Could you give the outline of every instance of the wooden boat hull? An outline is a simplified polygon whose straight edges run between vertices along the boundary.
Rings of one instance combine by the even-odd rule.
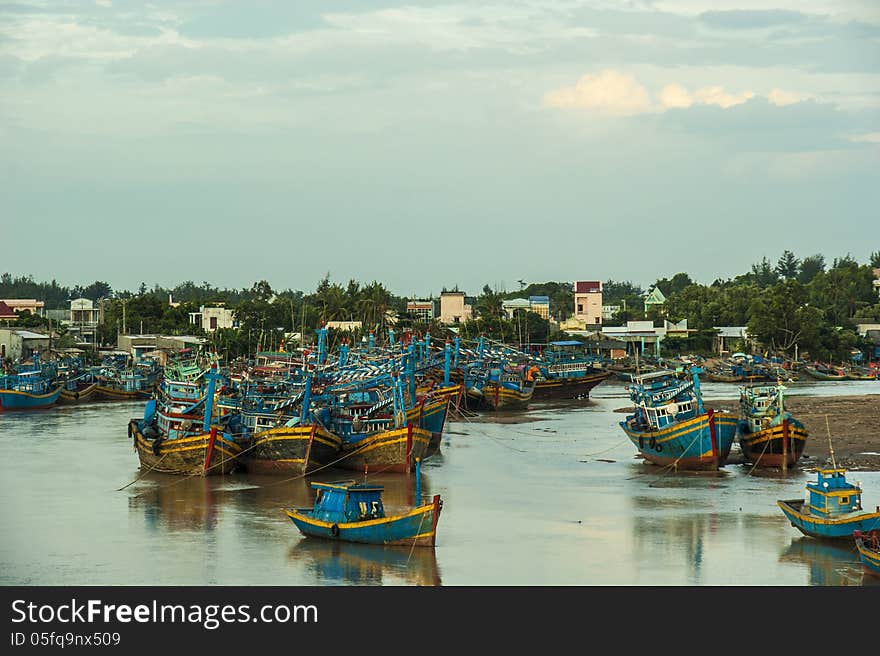
[[[841,374],[828,374],[824,372],[821,372],[811,367],[804,367],[803,371],[813,378],[817,380],[845,380],[845,375]]]
[[[858,511],[835,517],[818,516],[807,512],[809,507],[803,499],[792,499],[790,500],[778,500],[777,504],[793,526],[805,535],[816,538],[831,539],[846,539],[851,540],[855,531],[867,532],[873,529],[880,529],[880,507],[874,512]]]
[[[422,460],[428,457],[432,435],[429,431],[410,425],[405,427],[383,431],[353,442],[343,442],[338,468],[362,471],[366,468],[372,473],[388,471],[395,472],[411,472],[415,467],[415,458]]]
[[[605,371],[578,377],[570,377],[548,378],[537,381],[533,395],[533,399],[584,399],[589,398],[590,391],[595,387],[612,376],[612,372]]]
[[[301,532],[306,536],[334,540],[370,544],[434,547],[436,538],[436,531],[442,507],[439,495],[436,495],[431,503],[423,505],[403,513],[377,519],[346,523],[332,523],[316,519],[310,516],[311,509],[289,509],[284,511]]]
[[[707,372],[705,375],[708,380],[713,382],[734,383],[740,383],[746,381],[745,377],[729,375],[720,374],[711,372]]]
[[[717,469],[726,463],[736,435],[737,427],[737,419],[728,413],[711,411],[691,419],[679,422],[670,427],[654,431],[641,431],[634,428],[629,421],[620,422],[621,426],[642,457],[652,464],[673,468],[677,470],[712,470]]]
[[[311,472],[321,467],[329,465],[338,457],[342,442],[338,436],[317,425],[305,425],[292,427],[279,427],[260,432],[253,437],[247,451],[241,458],[242,465],[248,472],[263,473],[274,473],[285,472],[303,474]]]
[[[802,423],[796,419],[785,420],[780,424],[752,433],[743,432],[743,423],[740,423],[739,443],[746,461],[760,467],[786,467],[794,465],[802,456],[808,434]]]
[[[407,411],[407,422],[415,424],[431,433],[431,439],[427,450],[424,456],[426,458],[439,452],[443,430],[451,401],[450,397],[446,396],[436,400],[425,402]]]
[[[44,394],[36,394],[14,390],[0,390],[0,412],[7,411],[22,411],[44,409],[55,405],[59,398],[63,387],[59,386],[53,390]]]
[[[158,441],[144,437],[139,427],[139,419],[132,419],[129,423],[129,435],[132,439],[142,467],[149,470],[165,473],[189,475],[207,475],[228,474],[238,466],[238,456],[242,449],[240,445],[225,436],[221,432],[217,432],[213,440],[210,432],[186,437]]]
[[[97,383],[92,383],[79,389],[73,390],[62,389],[58,401],[61,404],[75,404],[97,399],[98,397],[97,390],[98,386]]]
[[[863,533],[859,531],[854,533],[856,546],[860,560],[868,572],[880,577],[880,530],[875,530],[867,533]]]
[[[490,382],[484,386],[481,392],[472,388],[467,391],[469,406],[484,410],[495,411],[522,410],[527,409],[534,393],[535,385],[527,386],[524,391],[510,389],[494,382]]]
[[[149,399],[152,395],[151,390],[123,390],[105,386],[98,385],[96,391],[97,398],[108,401],[144,400]]]

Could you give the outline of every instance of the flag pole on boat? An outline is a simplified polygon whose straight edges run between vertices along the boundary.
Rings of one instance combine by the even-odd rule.
[[[830,425],[827,413],[825,416],[826,421],[826,425],[828,436],[830,454],[833,468],[836,469],[837,467],[835,462],[834,455],[833,447],[831,439]]]

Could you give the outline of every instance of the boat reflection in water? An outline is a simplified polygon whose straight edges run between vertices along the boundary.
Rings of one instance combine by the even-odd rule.
[[[793,539],[780,556],[779,562],[805,564],[809,569],[809,586],[861,586],[871,583],[863,575],[858,553],[848,542],[835,542],[807,537]]]
[[[217,524],[218,504],[214,487],[207,478],[197,476],[182,478],[178,476],[151,472],[138,481],[137,488],[129,488],[131,495],[128,500],[130,511],[139,511],[143,513],[145,527],[152,532],[159,533],[166,531],[213,531]]]
[[[383,546],[307,538],[303,538],[289,550],[289,558],[305,565],[311,574],[320,582],[354,585],[393,585],[438,586],[442,585],[434,548],[421,548],[411,549],[404,546]]]

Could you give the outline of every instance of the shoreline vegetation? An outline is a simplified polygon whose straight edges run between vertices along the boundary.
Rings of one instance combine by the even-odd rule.
[[[792,414],[803,422],[809,434],[804,453],[798,465],[801,469],[832,465],[831,449],[834,464],[852,471],[880,471],[880,388],[876,394],[837,396],[803,395],[790,395],[785,398],[786,407]],[[707,406],[719,410],[738,411],[738,399],[713,399],[705,401]],[[632,412],[632,406],[615,409],[618,414]]]

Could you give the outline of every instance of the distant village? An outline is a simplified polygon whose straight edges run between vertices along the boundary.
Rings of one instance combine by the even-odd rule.
[[[156,355],[209,345],[216,349],[223,344],[218,336],[240,335],[248,331],[247,351],[293,348],[308,344],[318,323],[336,334],[366,341],[367,333],[396,327],[456,334],[469,329],[487,330],[492,338],[520,345],[565,338],[589,342],[596,351],[614,359],[635,355],[656,357],[694,345],[695,334],[703,335],[702,350],[721,357],[733,352],[767,349],[745,322],[740,325],[689,326],[689,318],[667,319],[669,301],[658,284],[636,296],[631,292],[622,299],[618,289],[609,303],[605,284],[598,280],[580,280],[569,283],[549,283],[563,288],[552,303],[549,294],[493,295],[487,286],[481,296],[468,295],[465,291],[444,289],[437,298],[401,298],[396,306],[390,299],[376,303],[369,323],[351,316],[341,320],[338,313],[323,313],[316,317],[312,307],[306,321],[306,304],[299,292],[299,310],[290,299],[290,313],[275,330],[261,328],[260,335],[254,338],[254,308],[228,307],[227,302],[180,304],[169,292],[165,308],[153,309],[153,315],[175,310],[180,318],[171,334],[145,329],[143,314],[125,312],[139,299],[72,298],[64,308],[46,308],[46,302],[32,298],[0,298],[0,362],[23,362],[34,353],[65,355],[118,353],[137,359],[146,354]],[[880,360],[880,315],[853,319],[854,330],[862,341],[862,349],[852,349],[853,359]],[[284,301],[263,282],[263,313]],[[874,268],[872,286],[880,307],[880,268]],[[147,319],[147,328],[155,328],[154,321]],[[492,326],[502,326],[494,335]]]

